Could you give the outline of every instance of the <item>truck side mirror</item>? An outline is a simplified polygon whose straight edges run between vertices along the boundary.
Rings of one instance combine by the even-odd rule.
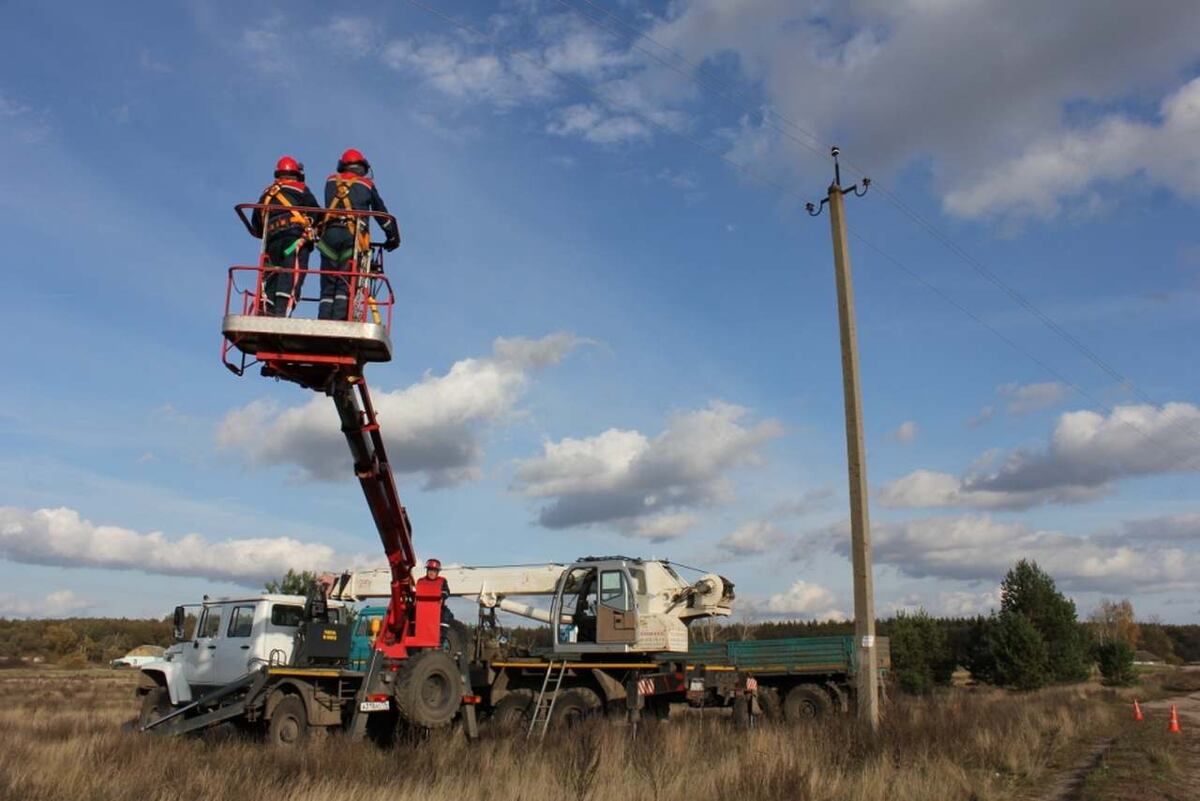
[[[185,608],[182,606],[176,606],[174,610],[173,619],[173,634],[175,642],[182,642],[185,638],[185,627],[186,623]]]

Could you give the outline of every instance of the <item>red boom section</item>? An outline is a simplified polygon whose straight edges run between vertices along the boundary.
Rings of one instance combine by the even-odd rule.
[[[264,312],[263,293],[267,276],[290,271],[295,287],[311,271],[301,268],[297,259],[292,265],[269,265],[263,250],[257,267],[230,268],[223,328],[222,361],[239,376],[252,364],[262,364],[264,375],[283,379],[332,396],[354,462],[354,467],[392,571],[391,598],[376,649],[392,659],[405,659],[410,648],[437,647],[440,640],[441,597],[427,597],[413,581],[412,572],[416,562],[410,521],[398,493],[363,370],[367,362],[390,360],[393,298],[383,270],[382,243],[369,242],[364,231],[371,218],[396,222],[389,214],[338,209],[338,217],[355,219],[359,229],[353,254],[340,271],[328,273],[346,279],[350,301],[346,320],[316,320],[299,313],[318,298],[296,296],[282,317]],[[256,235],[247,212],[253,209],[279,211],[279,207],[242,203],[234,208],[250,234]],[[317,222],[316,228],[305,231],[304,240],[315,241],[325,209],[290,207]],[[228,358],[234,348],[241,353],[240,364]],[[238,276],[250,278],[245,288],[238,287]]]
[[[365,380],[360,375],[334,380],[331,392],[354,463],[354,469],[365,496],[386,554],[391,572],[391,597],[381,633],[376,642],[376,649],[393,658],[403,658],[410,646],[436,646],[441,632],[436,630],[432,642],[423,642],[428,637],[418,637],[418,631],[425,633],[426,626],[417,626],[412,569],[416,564],[411,525],[405,508],[400,501],[376,415]],[[437,614],[440,618],[440,600],[439,595]]]

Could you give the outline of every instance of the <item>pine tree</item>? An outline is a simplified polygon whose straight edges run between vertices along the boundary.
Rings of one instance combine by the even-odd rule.
[[[994,680],[996,684],[1020,690],[1034,690],[1045,685],[1049,676],[1048,665],[1048,652],[1042,636],[1027,617],[1015,612],[1003,611],[996,616],[989,632],[987,645],[994,667]]]
[[[935,685],[948,683],[956,665],[942,625],[927,614],[923,608],[910,615],[900,611],[888,627],[888,632],[892,671],[898,685],[903,691],[914,694],[924,694],[930,692]]]
[[[1001,611],[1022,616],[1030,622],[1042,639],[1047,657],[1045,668],[1050,682],[1080,681],[1087,678],[1089,667],[1087,643],[1078,623],[1075,603],[1057,590],[1054,580],[1034,562],[1020,560],[1006,575],[1001,584]]]

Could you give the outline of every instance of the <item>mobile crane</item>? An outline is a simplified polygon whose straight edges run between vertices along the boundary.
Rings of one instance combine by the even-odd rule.
[[[371,712],[397,709],[402,718],[425,728],[446,725],[458,715],[464,699],[465,662],[441,647],[442,598],[438,584],[412,578],[415,561],[411,522],[400,499],[364,373],[366,364],[391,361],[390,331],[394,300],[383,266],[383,244],[369,241],[370,219],[399,230],[393,217],[385,213],[347,209],[337,211],[355,230],[353,253],[340,271],[324,273],[347,283],[349,300],[346,320],[311,320],[292,314],[302,298],[293,298],[283,317],[264,314],[263,279],[279,267],[268,264],[264,243],[257,265],[230,267],[222,332],[221,362],[239,377],[258,364],[263,374],[331,397],[388,563],[387,607],[366,675],[356,675],[337,666],[335,656],[347,642],[347,627],[321,598],[297,599],[262,597],[206,601],[191,644],[142,673],[142,729],[177,733],[228,719],[268,723],[288,694],[300,695],[307,718],[341,723],[361,732]],[[275,648],[247,666],[237,678],[225,683],[214,681],[213,660],[199,659],[201,644],[220,655],[221,641],[232,639],[244,619],[248,634],[278,629],[298,634],[295,648]],[[247,213],[269,211],[266,204],[240,204],[234,209],[249,233],[260,238]],[[328,213],[325,209],[294,207],[290,211],[318,221]],[[312,271],[300,268],[298,259],[291,267],[295,287]],[[183,607],[176,609],[177,639],[183,640]],[[468,734],[474,734],[474,709],[467,709]],[[298,606],[303,610],[301,620],[286,609]],[[304,236],[311,242],[317,233],[309,229]],[[298,704],[288,703],[282,706],[293,713]]]

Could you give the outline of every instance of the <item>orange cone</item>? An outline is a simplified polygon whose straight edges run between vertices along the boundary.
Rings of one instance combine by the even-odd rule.
[[[1144,716],[1139,704],[1136,698],[1133,701],[1133,720],[1139,722],[1144,720]]]
[[[1169,728],[1169,733],[1179,733],[1181,732],[1176,705],[1171,705],[1171,714]]]

